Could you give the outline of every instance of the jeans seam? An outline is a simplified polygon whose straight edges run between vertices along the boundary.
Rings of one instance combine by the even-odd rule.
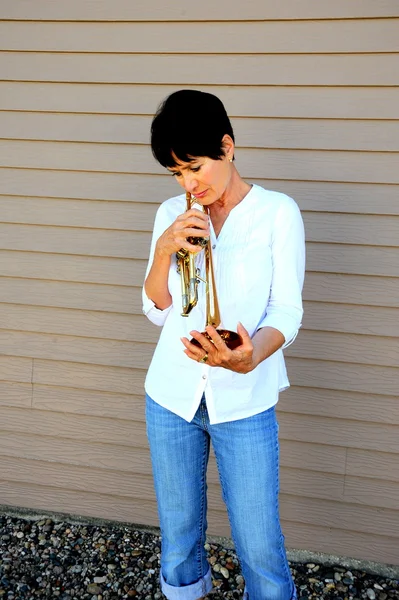
[[[234,537],[233,524],[228,503],[225,489],[225,485],[223,477],[221,467],[220,469],[218,458],[216,452],[215,453],[215,457],[221,486],[222,490],[223,499],[225,504],[228,517],[230,523],[232,539],[236,550],[237,554],[238,555],[238,549],[236,541]],[[241,562],[238,556],[237,555],[239,562],[241,568]]]
[[[276,477],[277,488],[276,503],[276,508],[280,529],[279,551],[281,559],[284,565],[284,569],[286,574],[287,580],[293,581],[291,573],[289,568],[285,550],[284,537],[282,532],[281,525],[279,509],[279,503],[280,481],[280,451],[278,438],[278,434],[279,428],[277,424],[277,436],[276,440],[275,449],[277,453],[277,468],[275,469]],[[295,589],[293,584],[292,590]],[[293,590],[291,595],[293,595]]]
[[[205,541],[204,538],[204,526],[205,514],[206,474],[206,470],[207,462],[206,458],[207,454],[207,441],[205,440],[202,459],[201,486],[201,512],[199,522],[199,529],[200,533],[197,550],[197,559],[199,566],[199,577],[201,581],[204,576],[203,570],[202,561],[203,546]],[[203,581],[203,586],[205,590],[205,584]]]

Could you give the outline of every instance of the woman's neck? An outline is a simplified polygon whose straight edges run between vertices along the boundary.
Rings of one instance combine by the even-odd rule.
[[[210,215],[216,217],[222,215],[228,215],[231,210],[243,200],[250,190],[252,186],[243,180],[233,164],[232,175],[228,185],[221,197],[209,206]]]

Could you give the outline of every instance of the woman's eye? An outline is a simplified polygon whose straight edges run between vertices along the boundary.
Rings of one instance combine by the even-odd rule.
[[[181,175],[181,173],[179,172],[171,172],[171,174],[170,172],[171,176],[176,177],[180,177]]]
[[[201,164],[200,166],[194,167],[191,168],[191,171],[194,172],[198,172],[201,168]]]

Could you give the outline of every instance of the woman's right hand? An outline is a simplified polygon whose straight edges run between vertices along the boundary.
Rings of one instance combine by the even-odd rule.
[[[174,222],[170,225],[158,239],[156,246],[156,253],[161,256],[169,256],[175,253],[182,248],[192,252],[197,252],[201,250],[201,246],[190,244],[187,240],[188,237],[209,237],[210,233],[209,219],[208,215],[197,209],[193,208],[178,216]]]

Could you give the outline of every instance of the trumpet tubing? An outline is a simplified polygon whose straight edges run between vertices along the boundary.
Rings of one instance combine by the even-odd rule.
[[[182,306],[182,316],[187,317],[191,311],[198,303],[198,285],[202,281],[199,276],[199,272],[195,264],[195,259],[197,254],[182,248],[176,253],[177,263],[177,269],[180,274],[181,284]],[[211,244],[210,239],[206,238],[188,237],[188,241],[192,244],[199,245],[204,249],[205,255],[205,278],[204,282],[206,286],[206,326],[211,325],[217,329],[221,322],[220,310],[217,296]],[[242,342],[240,336],[235,332],[223,329],[218,329],[218,332],[229,348],[233,349],[239,346]],[[193,199],[190,192],[186,192],[186,199],[187,211],[191,208],[193,203]],[[207,333],[203,331],[203,335],[212,343],[214,343]],[[192,338],[191,343],[200,346],[200,342]],[[202,207],[205,213],[209,214],[206,208]]]

